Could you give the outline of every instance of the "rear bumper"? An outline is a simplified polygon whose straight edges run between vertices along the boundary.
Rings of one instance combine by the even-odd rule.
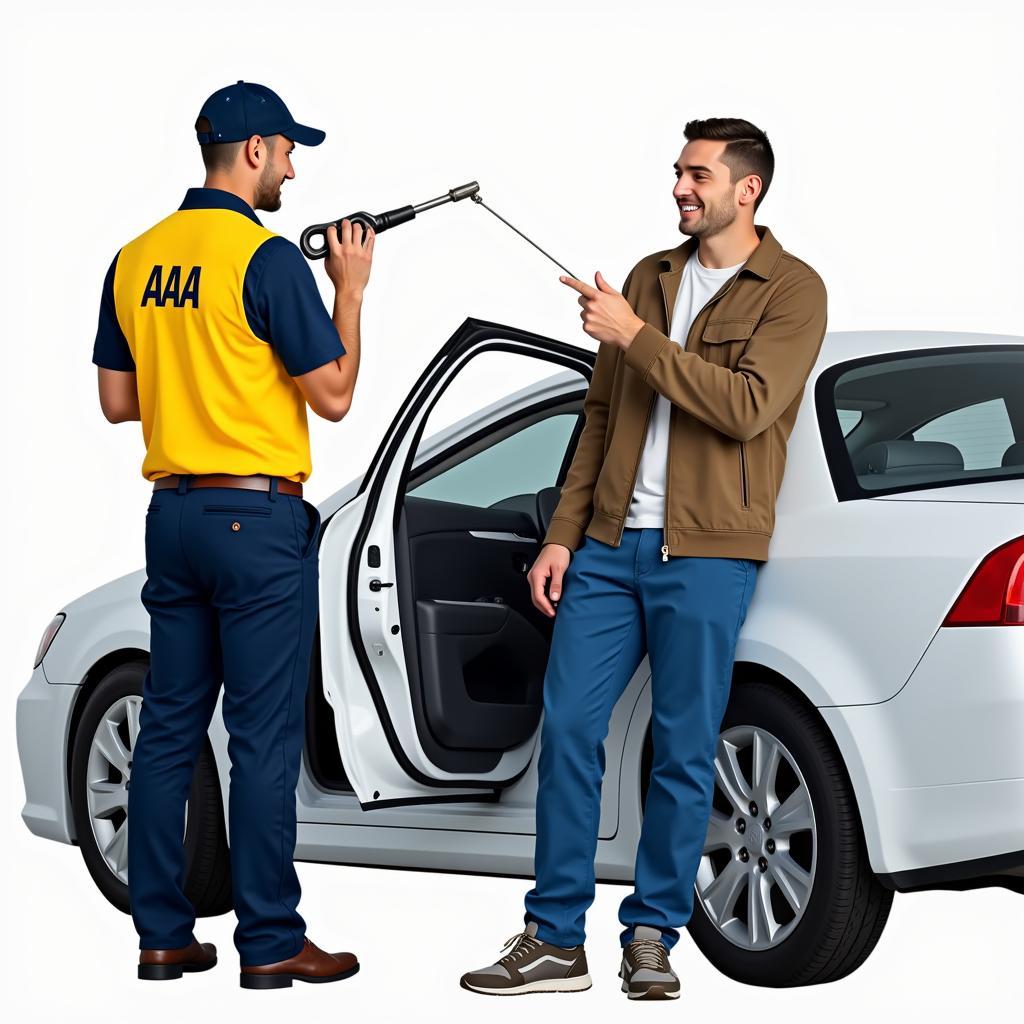
[[[872,867],[877,873],[898,879],[906,873],[921,872],[921,880],[930,877],[925,869],[942,868],[952,875],[971,862],[1019,856],[1024,847],[1024,628],[1010,627],[940,628],[906,685],[890,700],[877,704],[819,709],[841,748],[856,794]],[[910,887],[914,876],[909,873],[903,881]]]
[[[67,781],[67,747],[72,710],[79,691],[77,686],[49,684],[41,666],[36,668],[17,700],[16,713],[17,744],[26,796],[22,817],[29,830],[36,835],[65,843],[73,843],[74,835]]]
[[[1012,854],[891,874],[882,874],[877,876],[884,886],[897,891],[906,892],[934,889],[968,890],[977,888],[1002,887],[1024,894],[1024,850]]]

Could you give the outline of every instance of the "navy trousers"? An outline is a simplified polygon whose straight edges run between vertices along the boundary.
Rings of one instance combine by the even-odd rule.
[[[583,942],[585,913],[593,900],[605,739],[612,710],[647,651],[652,672],[652,768],[636,862],[634,889],[620,904],[621,945],[631,942],[636,925],[659,928],[664,945],[671,950],[692,913],[694,884],[710,815],[717,737],[728,700],[736,641],[754,591],[758,562],[750,559],[678,556],[661,561],[662,529],[626,529],[618,549],[589,537],[575,553],[563,579],[544,684],[544,711],[538,769],[535,887],[525,895],[526,921],[535,920],[539,939],[567,948]]]
[[[195,911],[183,891],[184,870],[183,823],[190,782],[223,683],[223,711],[230,761],[229,826],[233,892],[237,923],[234,937],[243,967],[271,963],[293,957],[303,946],[306,925],[297,911],[300,889],[293,862],[296,833],[295,795],[303,743],[305,698],[318,604],[319,511],[301,497],[279,493],[275,479],[269,492],[227,488],[190,489],[185,477],[178,487],[154,491],[146,518],[146,579],[141,598],[151,617],[151,664],[145,678],[140,724],[129,785],[128,873],[131,910],[142,948],[180,948],[192,942]]]

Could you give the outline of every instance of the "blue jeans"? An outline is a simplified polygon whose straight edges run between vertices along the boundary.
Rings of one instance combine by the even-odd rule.
[[[647,651],[652,673],[652,722],[653,762],[635,868],[634,890],[620,903],[621,945],[631,942],[636,925],[659,928],[664,945],[670,950],[692,914],[694,885],[710,815],[717,737],[728,700],[736,642],[753,593],[759,563],[751,559],[677,556],[661,561],[662,529],[626,529],[617,548],[588,537],[574,554],[563,581],[544,684],[544,712],[538,768],[535,886],[525,895],[526,921],[536,921],[538,939],[567,948],[583,942],[585,914],[594,897],[601,786],[605,765],[604,741],[613,708]]]
[[[294,956],[303,946],[306,925],[297,910],[301,890],[293,862],[296,833],[295,795],[303,741],[305,698],[318,604],[318,512],[314,505],[295,495],[230,488],[187,489],[184,478],[179,487],[154,491],[146,521],[146,579],[141,598],[150,615],[151,663],[144,680],[142,710],[129,787],[129,898],[141,948],[179,948],[190,944],[196,912],[183,891],[185,864],[182,834],[186,801],[197,758],[205,739],[223,680],[223,713],[231,765],[229,804],[230,853],[234,906],[238,921],[234,937],[243,967],[272,963]]]

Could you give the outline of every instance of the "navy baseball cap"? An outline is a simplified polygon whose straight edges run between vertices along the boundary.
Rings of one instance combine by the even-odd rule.
[[[279,96],[268,87],[240,80],[235,84],[218,90],[206,100],[199,114],[200,118],[206,117],[211,126],[211,131],[197,131],[197,137],[200,144],[244,141],[254,135],[268,136],[282,134],[298,144],[316,146],[323,142],[326,136],[326,132],[296,122]]]

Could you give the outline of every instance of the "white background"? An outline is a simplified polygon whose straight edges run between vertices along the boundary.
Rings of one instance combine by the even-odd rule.
[[[684,935],[673,958],[685,986],[682,1001],[635,1012],[618,991],[616,907],[625,890],[603,885],[588,921],[593,989],[582,995],[487,1001],[457,988],[460,972],[490,962],[521,922],[523,881],[301,865],[303,911],[318,944],[357,951],[364,968],[354,980],[266,995],[238,991],[231,916],[201,923],[200,936],[220,945],[218,970],[163,987],[135,982],[136,939],[130,920],[110,908],[92,886],[77,850],[31,837],[18,817],[24,797],[14,743],[14,705],[43,627],[66,600],[143,564],[144,483],[139,425],[110,426],[99,413],[91,352],[101,281],[116,248],[177,207],[187,185],[202,183],[192,124],[206,95],[241,77],[279,90],[297,118],[327,130],[324,146],[298,150],[283,209],[263,221],[294,240],[304,225],[360,209],[375,212],[425,200],[475,178],[485,200],[587,280],[598,268],[617,286],[640,255],[680,242],[670,192],[685,121],[700,116],[745,116],[767,131],[777,154],[776,179],[758,215],[788,249],[814,265],[828,285],[830,329],[913,328],[1024,333],[1020,10],[1013,2],[709,2],[463,3],[180,3],[35,3],[4,11],[3,48],[3,456],[3,645],[6,704],[2,737],[3,962],[7,1019],[178,1020],[317,1018],[462,1020],[585,1013],[600,1019],[626,1013],[796,1021],[926,1015],[932,1021],[1007,1009],[1018,1002],[1020,897],[1002,890],[898,896],[885,935],[867,964],[848,980],[809,991],[776,992],[742,987],[713,972]],[[410,383],[467,314],[586,344],[573,295],[557,281],[558,269],[469,201],[435,211],[380,238],[364,313],[363,363],[352,412],[341,424],[312,423],[314,470],[307,492],[316,501],[362,471]]]

